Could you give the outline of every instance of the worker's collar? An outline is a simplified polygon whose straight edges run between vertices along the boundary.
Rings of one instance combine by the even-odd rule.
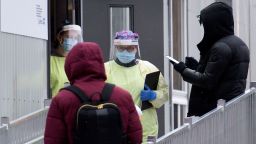
[[[122,66],[127,67],[131,67],[137,64],[137,60],[135,59],[132,61],[128,63],[123,63],[118,60],[118,58],[116,58],[115,61],[116,63]]]

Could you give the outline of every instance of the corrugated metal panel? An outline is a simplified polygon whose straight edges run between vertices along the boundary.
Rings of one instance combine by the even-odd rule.
[[[0,67],[1,65],[0,74],[0,116],[7,116],[11,118],[9,119],[14,119],[43,107],[43,100],[47,98],[47,41],[30,37],[5,33],[0,32]]]

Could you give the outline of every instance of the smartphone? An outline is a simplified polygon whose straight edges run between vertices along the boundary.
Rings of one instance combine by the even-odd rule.
[[[166,56],[170,61],[172,64],[178,64],[180,62],[175,59],[169,56]]]

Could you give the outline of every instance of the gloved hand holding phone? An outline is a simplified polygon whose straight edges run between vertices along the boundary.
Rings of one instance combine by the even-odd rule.
[[[182,62],[177,63],[179,64],[174,64],[174,69],[181,74],[182,74],[182,73],[186,67],[185,63],[181,61]]]
[[[185,60],[185,65],[189,68],[195,70],[196,70],[199,64],[197,60],[192,57],[186,57]]]
[[[170,63],[174,64],[173,65],[175,70],[180,73],[182,74],[182,72],[183,72],[186,67],[187,69],[187,67],[184,62],[180,61],[180,62],[169,56],[165,56],[169,59]]]
[[[152,100],[156,99],[156,92],[155,92],[152,90],[146,85],[144,86],[144,90],[141,91],[140,96],[141,100],[144,101]]]

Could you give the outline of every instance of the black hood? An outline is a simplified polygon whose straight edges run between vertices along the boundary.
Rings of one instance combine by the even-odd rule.
[[[233,19],[232,8],[226,4],[221,2],[216,2],[212,4],[201,10],[200,15],[200,24],[203,24],[204,30],[204,36],[201,42],[197,45],[201,53],[205,53],[206,52],[211,48],[214,43],[220,39],[229,35],[234,35],[234,21]]]

